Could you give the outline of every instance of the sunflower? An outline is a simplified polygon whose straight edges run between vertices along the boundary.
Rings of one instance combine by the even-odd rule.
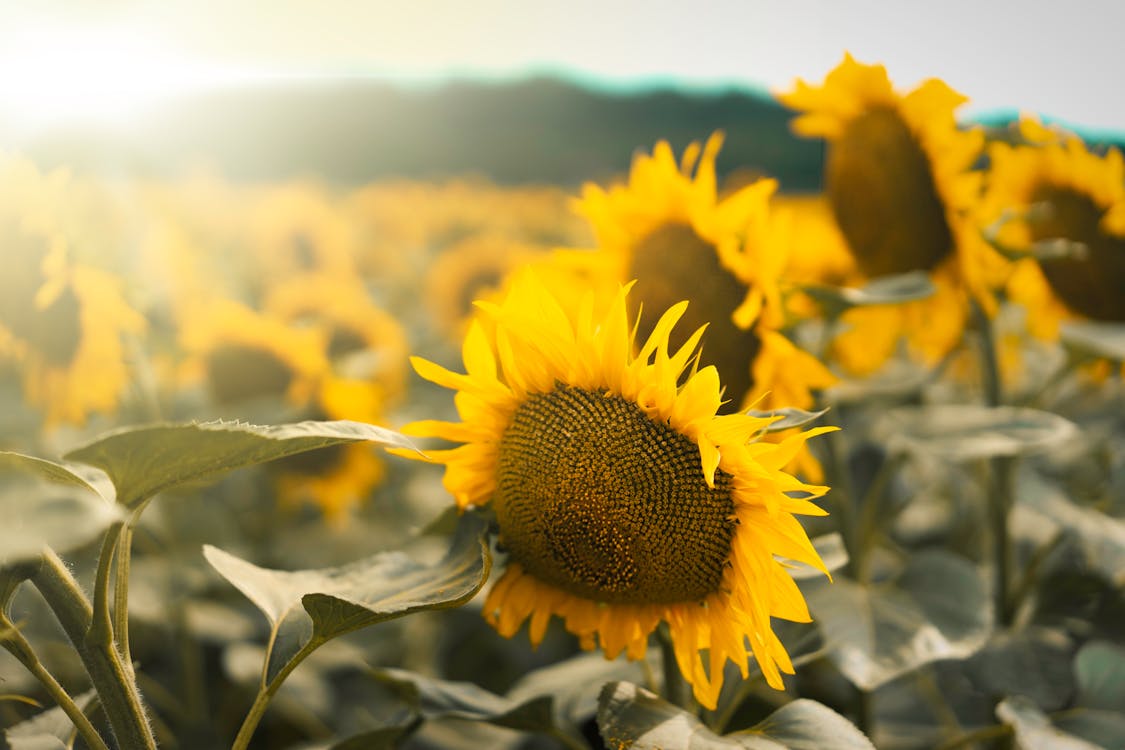
[[[542,255],[545,251],[504,236],[485,233],[462,240],[450,246],[438,254],[426,272],[424,298],[438,329],[450,337],[459,340],[472,315],[474,300],[495,296],[500,292],[505,278],[519,266]]]
[[[825,182],[833,217],[853,259],[856,271],[848,283],[859,284],[876,277],[921,270],[929,273],[938,293],[927,300],[848,313],[844,322],[855,333],[836,342],[837,350],[863,345],[870,333],[893,332],[892,341],[904,336],[924,361],[935,363],[958,343],[967,321],[970,297],[975,297],[990,313],[996,307],[989,292],[987,260],[973,236],[969,214],[980,188],[980,174],[971,170],[984,145],[981,131],[958,129],[954,111],[967,100],[940,80],[930,79],[904,95],[894,89],[883,66],[862,64],[847,55],[819,87],[799,80],[794,90],[777,96],[782,103],[800,112],[791,125],[797,134],[828,140]],[[870,370],[882,362],[869,355],[843,352],[842,361]]]
[[[587,282],[609,289],[636,279],[633,295],[642,336],[654,330],[659,312],[684,299],[691,303],[684,320],[689,330],[707,324],[703,360],[715,365],[727,389],[728,409],[755,404],[761,408],[774,407],[780,388],[796,400],[784,404],[804,409],[813,407],[812,390],[830,386],[835,379],[818,360],[784,339],[778,330],[784,319],[781,301],[780,274],[787,260],[778,236],[785,228],[770,217],[769,204],[777,183],[771,179],[759,179],[717,196],[715,162],[723,137],[717,132],[704,145],[690,144],[678,165],[669,143],[659,142],[651,155],[641,154],[634,159],[627,184],[604,189],[592,184],[584,187],[582,198],[575,203],[576,210],[590,221],[598,244],[596,253],[568,252],[562,257],[572,270],[579,269]],[[686,337],[674,335],[672,346],[679,346]],[[773,355],[782,355],[787,366],[783,369]]]
[[[394,399],[403,395],[406,386],[407,340],[403,328],[395,318],[375,304],[362,281],[356,276],[335,276],[324,272],[299,274],[286,281],[277,283],[268,291],[262,307],[266,314],[288,323],[323,328],[327,341],[327,355],[335,375],[358,381],[365,381],[380,390],[384,399]],[[359,419],[362,415],[338,415],[342,419]]]
[[[771,627],[770,617],[809,621],[806,603],[778,555],[826,570],[794,514],[824,515],[813,501],[828,489],[804,483],[781,470],[808,438],[834,428],[810,430],[775,444],[757,440],[771,420],[740,414],[715,416],[723,397],[716,367],[698,367],[699,329],[670,352],[670,335],[688,306],[681,301],[659,317],[641,347],[635,348],[625,287],[620,287],[601,315],[590,291],[576,310],[565,310],[533,273],[518,274],[501,304],[481,303],[487,322],[472,321],[462,347],[467,374],[457,374],[419,357],[411,360],[421,376],[455,391],[461,422],[422,421],[406,426],[410,434],[443,438],[463,444],[428,454],[446,467],[443,482],[461,509],[490,504],[496,515],[500,545],[509,552],[508,568],[486,598],[484,615],[503,637],[511,637],[529,618],[531,643],[538,645],[553,614],[589,649],[599,644],[608,657],[642,658],[648,637],[662,620],[668,624],[678,665],[702,705],[715,708],[727,660],[748,676],[748,646],[771,687],[783,688],[780,672],[794,672],[787,653]]]
[[[198,303],[197,307],[186,314],[181,322],[180,341],[189,358],[184,366],[185,380],[204,383],[216,405],[225,408],[260,401],[285,404],[294,409],[307,408],[329,371],[326,337],[320,329],[291,326],[279,318],[258,312],[238,302],[224,299]]]
[[[1021,145],[996,143],[990,146],[988,180],[982,211],[984,223],[997,227],[997,240],[1005,247],[1027,255],[1016,261],[1007,287],[1010,298],[1027,308],[1029,331],[1040,339],[1055,340],[1062,320],[1086,318],[1101,321],[1125,322],[1125,192],[1125,163],[1119,150],[1111,149],[1103,155],[1092,153],[1076,135],[1044,127],[1030,117],[1020,122]],[[1083,253],[1036,259],[1031,253],[1036,243],[1065,239],[1082,247]]]
[[[58,234],[40,229],[35,223],[0,217],[0,237],[8,263],[0,287],[0,351],[17,361],[22,372],[24,393],[28,402],[44,411],[44,426],[51,427],[60,423],[83,424],[91,412],[113,413],[130,379],[123,338],[143,332],[146,321],[124,301],[120,281],[110,273],[72,261],[68,256],[67,243]]]

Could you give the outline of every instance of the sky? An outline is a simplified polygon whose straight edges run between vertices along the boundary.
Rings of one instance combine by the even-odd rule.
[[[62,120],[127,118],[138,109],[183,92],[261,79],[277,82],[293,76],[371,76],[427,85],[449,77],[504,78],[556,71],[614,90],[669,82],[699,89],[733,85],[772,91],[790,87],[797,77],[819,82],[848,50],[860,61],[885,63],[894,83],[905,90],[926,77],[939,77],[971,99],[965,117],[1004,109],[1036,112],[1087,129],[1125,131],[1125,102],[1117,76],[1125,69],[1120,30],[1125,27],[1125,1],[1077,0],[1066,4],[1041,0],[950,0],[924,3],[911,0],[703,0],[679,5],[653,0],[394,0],[226,0],[102,0],[98,2],[0,0],[0,115],[40,128]]]

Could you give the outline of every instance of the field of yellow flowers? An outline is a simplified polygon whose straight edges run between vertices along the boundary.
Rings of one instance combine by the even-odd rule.
[[[690,145],[638,144],[628,175],[582,187],[502,186],[486,179],[386,180],[349,188],[308,180],[248,184],[205,172],[174,179],[100,178],[0,153],[0,659],[0,733],[10,749],[313,748],[889,748],[1125,748],[1125,165],[1122,155],[1028,116],[1004,129],[959,123],[964,97],[939,80],[897,89],[883,67],[846,58],[833,71],[779,93],[795,134],[825,144],[823,193],[786,194],[753,164],[723,163],[724,132],[702,133]]]

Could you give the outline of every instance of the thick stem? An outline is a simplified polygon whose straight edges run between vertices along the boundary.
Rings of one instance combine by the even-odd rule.
[[[113,632],[124,666],[132,673],[133,669],[128,628],[128,590],[133,532],[133,522],[136,517],[135,513],[133,518],[123,526],[116,548],[116,570],[114,583]]]
[[[155,750],[156,744],[132,674],[125,670],[113,640],[108,619],[108,603],[105,612],[105,624],[99,627],[95,611],[62,560],[52,550],[46,550],[38,571],[31,579],[55,614],[78,653],[98,695],[118,745],[123,748]],[[112,550],[112,545],[103,545],[103,558],[107,549]],[[109,566],[99,560],[99,569]],[[111,529],[107,537],[118,535]]]
[[[902,463],[904,457],[900,454],[893,454],[885,457],[867,491],[861,505],[861,515],[856,533],[856,549],[848,552],[857,556],[852,567],[856,580],[863,585],[869,583],[871,554],[879,538],[879,521],[886,517],[881,513],[887,489]]]
[[[863,557],[854,507],[855,492],[850,469],[840,448],[840,433],[833,433],[826,436],[821,444],[828,454],[828,461],[834,476],[831,477],[832,490],[825,498],[831,505],[830,509],[831,515],[835,517],[848,554],[848,562],[845,569],[851,578],[858,580],[858,571],[859,561]]]
[[[8,630],[2,641],[3,646],[34,675],[73,723],[87,746],[92,750],[109,750],[104,741],[82,710],[39,660],[31,645],[7,617],[4,613],[0,612],[0,630]]]
[[[982,381],[985,403],[989,406],[999,406],[1002,402],[1002,387],[993,329],[991,320],[978,304],[974,301],[972,305],[973,315],[980,338]]]

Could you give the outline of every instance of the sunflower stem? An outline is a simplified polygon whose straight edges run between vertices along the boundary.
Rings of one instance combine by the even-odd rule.
[[[31,645],[2,610],[0,613],[0,631],[4,631],[5,635],[0,641],[5,648],[41,683],[51,697],[73,723],[84,742],[91,750],[109,750],[105,742],[81,709],[38,658]]]
[[[260,684],[259,689],[230,750],[246,750],[254,733],[264,714],[272,698],[280,688],[286,678],[303,660],[325,642],[321,639],[313,637],[284,665],[278,673],[268,684],[264,683]]]
[[[661,623],[655,633],[660,646],[664,680],[664,697],[672,704],[690,711],[692,707],[687,695],[686,682],[679,668],[670,632],[666,624]]]
[[[1011,617],[1009,590],[1012,551],[1008,520],[1013,500],[1012,474],[1014,467],[1014,458],[999,455],[989,460],[990,491],[988,501],[988,513],[991,530],[994,562],[994,596],[996,623],[1003,625],[1010,625]],[[997,408],[1002,402],[1002,385],[992,321],[974,299],[972,306],[973,314],[980,337],[982,383],[986,405]]]
[[[51,549],[44,551],[38,570],[30,579],[50,607],[75,648],[98,694],[100,702],[119,746],[141,750],[155,750],[156,743],[131,670],[126,670],[113,638],[108,614],[108,586],[101,590],[100,605],[104,607],[101,620],[63,561]],[[99,564],[99,578],[108,579],[108,569],[112,563],[106,557],[111,557],[121,524],[116,524],[106,535]],[[96,590],[95,601],[99,598]]]

